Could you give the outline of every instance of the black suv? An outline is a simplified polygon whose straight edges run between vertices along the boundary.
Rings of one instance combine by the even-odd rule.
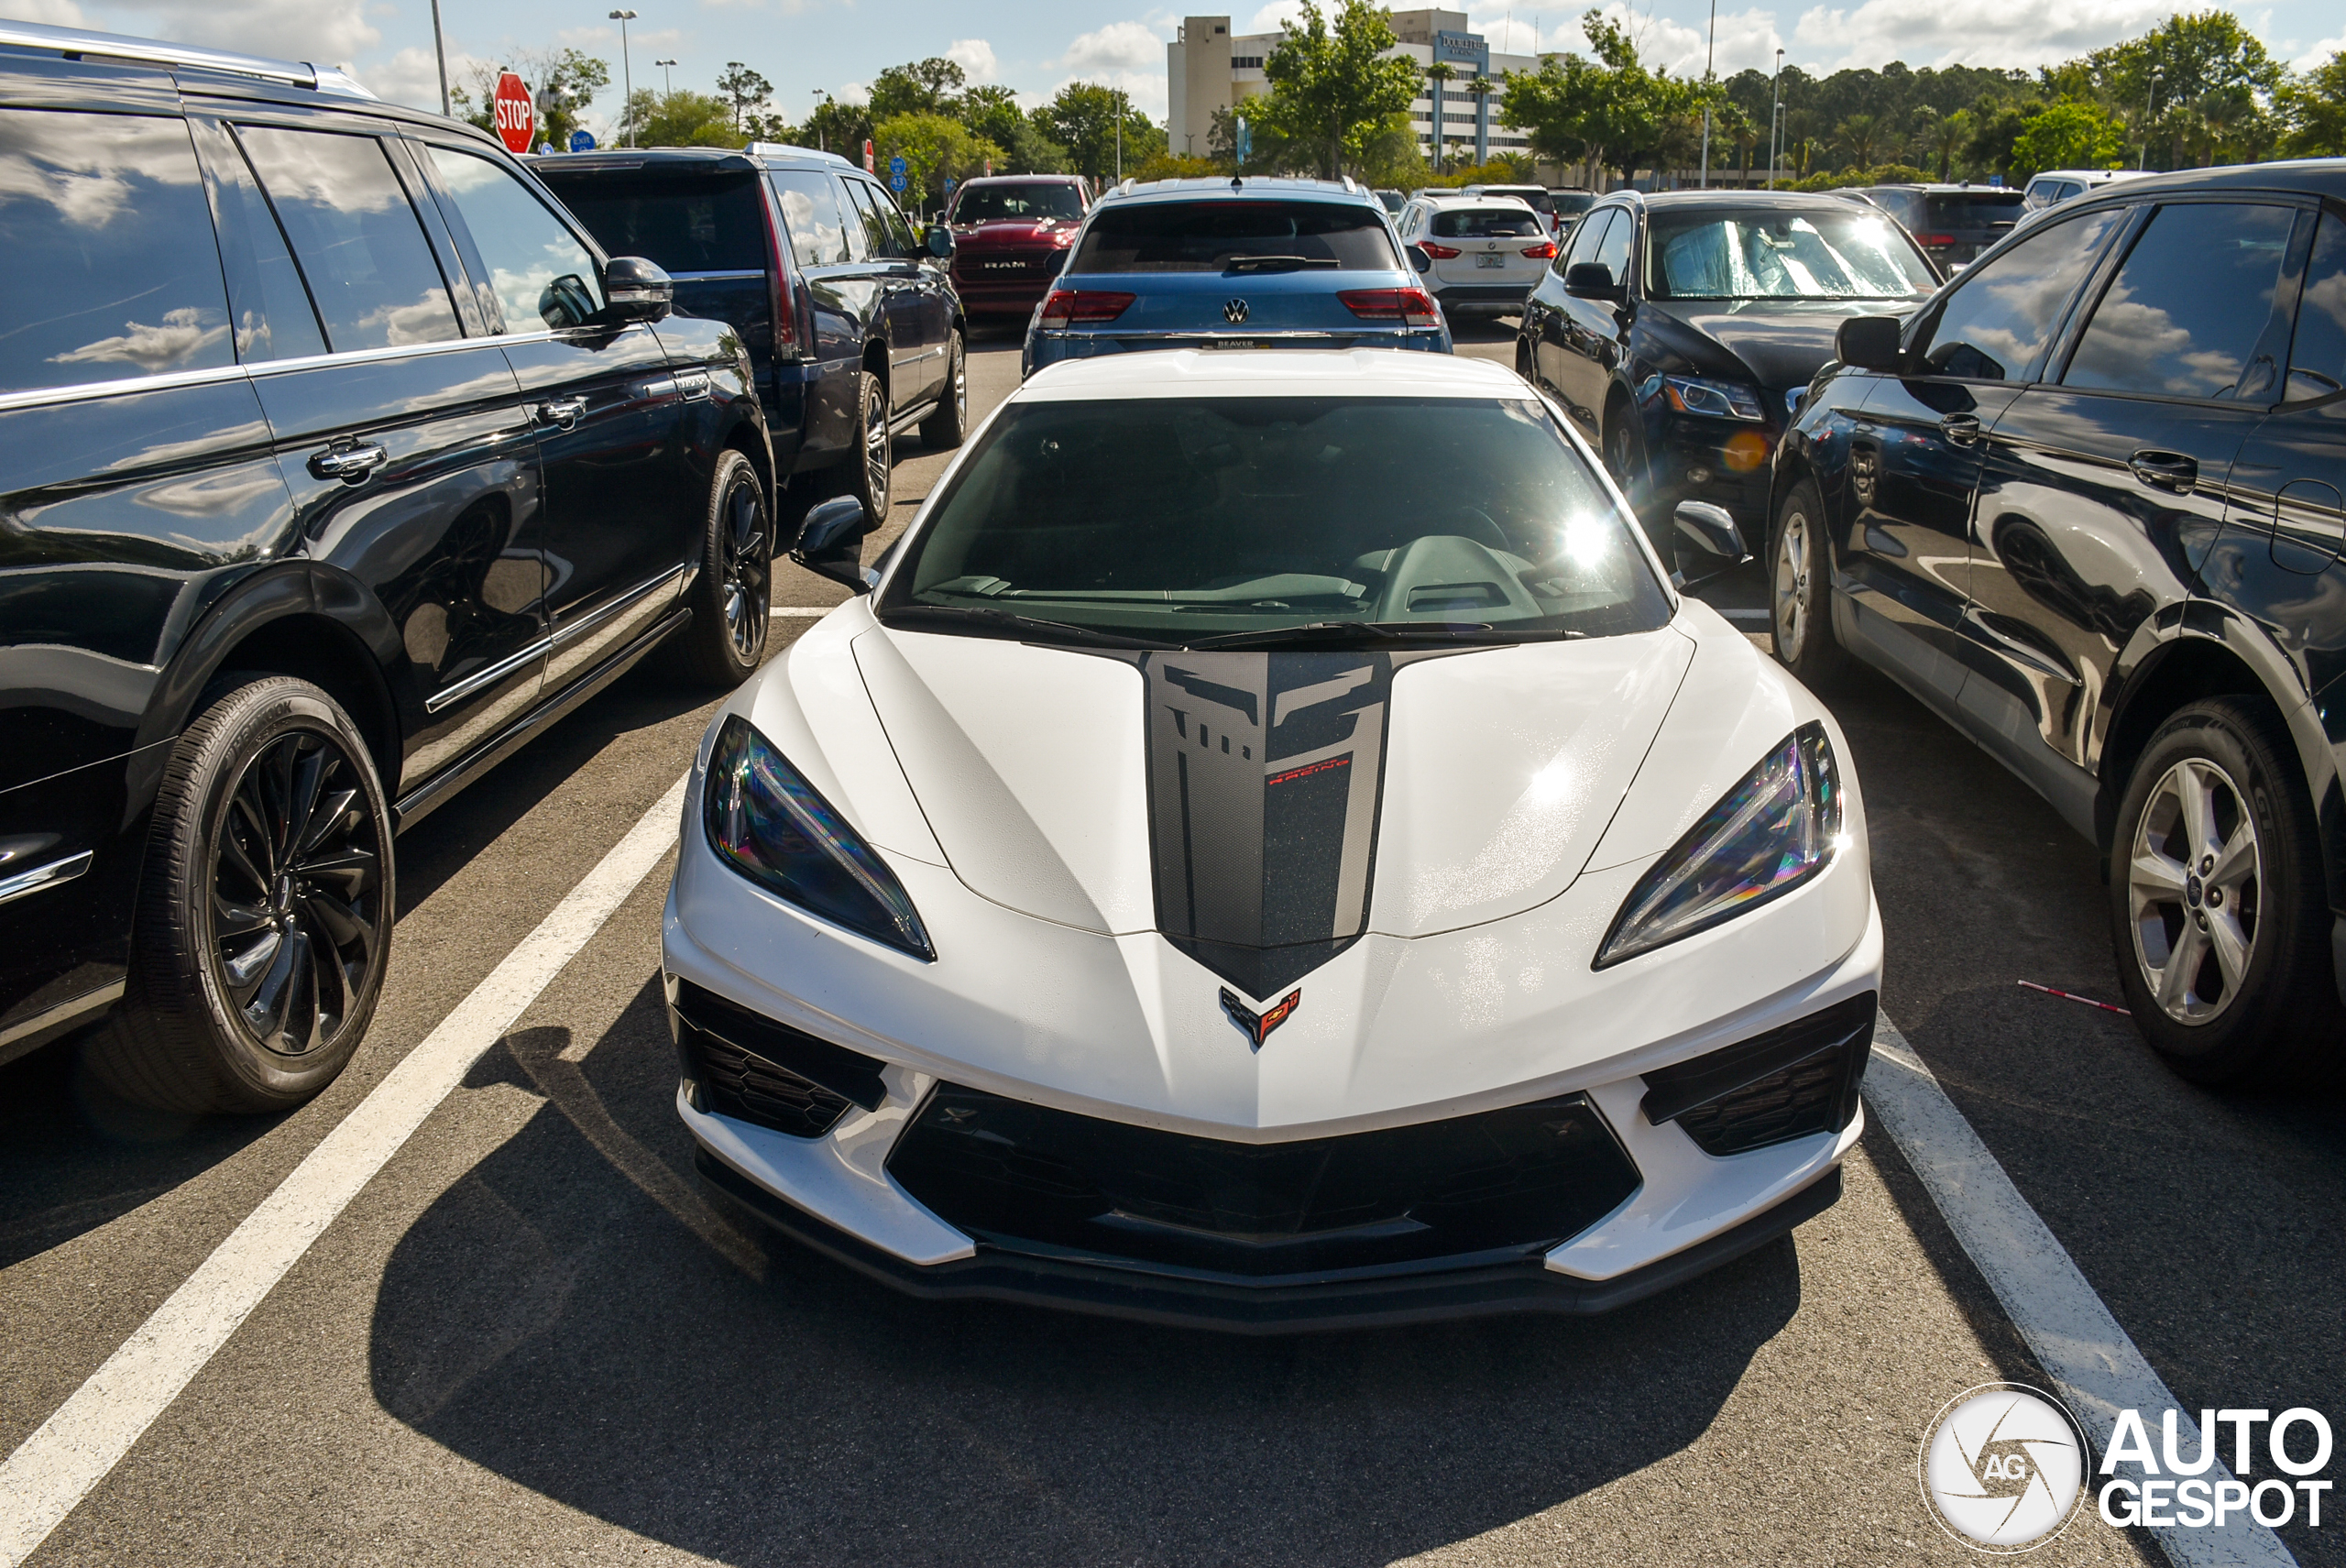
[[[1777,652],[1805,679],[1846,650],[1887,673],[2032,784],[2105,853],[2118,974],[2142,1033],[2184,1075],[2212,1082],[2256,1072],[2303,1079],[2346,1069],[2346,160],[2222,169],[2114,183],[2052,208],[1981,258],[1906,320],[1853,319],[1840,332],[1839,366],[1820,378],[1775,464],[1770,564]]]
[[[924,445],[941,451],[960,444],[967,412],[966,319],[945,264],[954,252],[950,229],[935,225],[923,241],[878,182],[836,154],[757,142],[745,150],[665,148],[551,155],[533,159],[536,171],[609,250],[652,259],[674,278],[678,309],[732,323],[749,348],[778,467],[784,479],[849,462],[842,477],[875,526],[888,518],[893,434],[916,424]]]
[[[762,658],[768,616],[770,453],[739,336],[722,323],[671,317],[665,276],[641,258],[608,259],[496,142],[453,121],[386,106],[331,71],[9,22],[0,26],[0,246],[19,281],[0,299],[0,1061],[111,1014],[86,1050],[98,1075],[132,1098],[181,1110],[283,1108],[318,1091],[350,1057],[377,1002],[394,917],[393,837],[675,632],[696,675],[736,683]]]
[[[1931,183],[1865,187],[1860,193],[1899,221],[1944,274],[1961,269],[2010,232],[2027,210],[2023,192],[1996,186]]]

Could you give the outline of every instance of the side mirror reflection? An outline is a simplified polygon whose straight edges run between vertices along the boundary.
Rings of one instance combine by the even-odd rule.
[[[871,591],[872,583],[861,567],[861,548],[869,517],[861,499],[852,496],[831,499],[812,508],[806,515],[790,556],[801,566],[846,586],[858,594]]]

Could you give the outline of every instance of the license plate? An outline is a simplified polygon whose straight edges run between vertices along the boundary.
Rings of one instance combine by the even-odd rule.
[[[1485,253],[1475,256],[1475,265],[1480,269],[1496,269],[1504,266],[1504,256],[1498,253]]]

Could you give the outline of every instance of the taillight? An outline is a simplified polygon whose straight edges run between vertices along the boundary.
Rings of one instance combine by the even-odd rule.
[[[1418,245],[1431,257],[1440,259],[1456,258],[1463,254],[1461,248],[1442,246],[1429,240],[1420,240]]]
[[[1917,244],[1924,246],[1949,246],[1956,243],[1955,236],[1948,234],[1918,234],[1912,236]]]
[[[1040,321],[1045,327],[1071,323],[1113,321],[1135,301],[1135,294],[1116,291],[1054,290],[1045,300]]]
[[[1422,289],[1407,288],[1339,291],[1339,300],[1360,319],[1400,321],[1410,326],[1431,326],[1438,323],[1440,317],[1435,304]]]
[[[772,351],[776,359],[797,357],[800,353],[798,325],[788,272],[784,264],[775,219],[769,211],[766,223],[766,238],[769,259],[769,299],[772,325]]]
[[[1551,241],[1547,241],[1536,246],[1522,248],[1521,254],[1526,258],[1545,260],[1551,259],[1557,255],[1557,246]]]

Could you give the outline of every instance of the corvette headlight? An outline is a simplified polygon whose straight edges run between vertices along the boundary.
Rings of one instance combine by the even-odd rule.
[[[806,912],[876,941],[933,962],[936,953],[910,898],[893,874],[769,740],[738,715],[728,717],[712,751],[704,793],[704,823],[710,846],[732,869]]]
[[[1760,422],[1763,416],[1758,395],[1749,386],[1708,378],[1665,376],[1663,380],[1666,396],[1673,408],[1684,413],[1749,422]]]
[[[1603,968],[1710,927],[1790,891],[1822,871],[1844,844],[1842,792],[1835,758],[1822,725],[1812,721],[1787,737],[1682,838],[1633,888],[1599,949],[1593,968]]]

